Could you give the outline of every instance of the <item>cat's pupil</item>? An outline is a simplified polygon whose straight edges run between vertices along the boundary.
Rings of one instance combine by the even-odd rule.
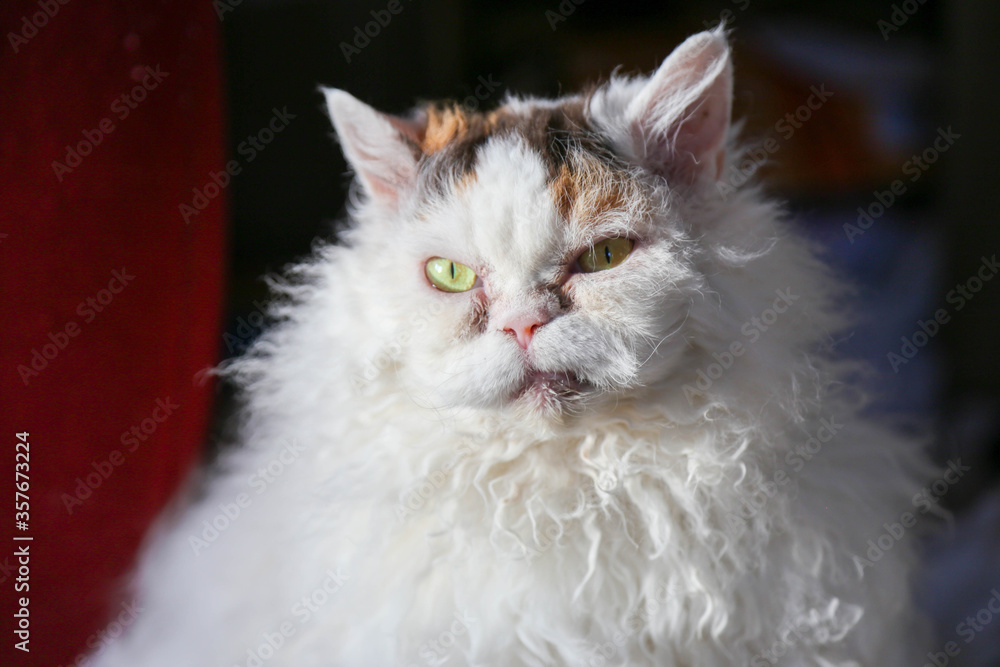
[[[612,260],[612,254],[608,245],[605,245],[604,252],[606,260],[608,264],[611,264]]]
[[[455,266],[454,262],[450,262],[450,268],[451,278],[454,279],[455,277]]]

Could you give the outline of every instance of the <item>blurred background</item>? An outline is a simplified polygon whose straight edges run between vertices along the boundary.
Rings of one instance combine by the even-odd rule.
[[[244,350],[261,331],[268,292],[263,277],[308,254],[315,240],[335,237],[349,178],[316,87],[337,86],[384,111],[404,112],[420,100],[448,98],[489,109],[510,92],[553,97],[609,75],[652,71],[684,37],[723,22],[730,28],[736,67],[735,112],[752,151],[722,182],[737,187],[749,178],[763,182],[857,287],[858,325],[830,346],[870,361],[876,408],[934,429],[934,459],[943,466],[961,465],[962,477],[927,486],[932,500],[955,514],[946,530],[926,539],[927,566],[917,585],[942,647],[954,639],[962,649],[947,664],[1000,666],[1000,615],[987,607],[1000,585],[1000,319],[998,196],[1000,5],[983,0],[873,2],[757,0],[479,2],[456,0],[217,0],[210,2],[13,2],[4,8],[5,51],[0,72],[5,210],[0,244],[10,318],[20,319],[3,346],[5,433],[29,428],[40,436],[36,516],[53,547],[38,543],[41,585],[36,638],[46,646],[33,656],[14,653],[15,664],[74,664],[85,645],[96,647],[125,608],[98,586],[125,573],[145,529],[197,459],[210,454],[232,408],[231,389],[211,382],[205,369]],[[101,292],[120,263],[140,277],[116,301],[102,304]],[[70,154],[105,115],[117,125],[73,168]],[[130,473],[104,476],[96,488],[88,479],[120,447]],[[157,419],[155,398],[178,399],[184,418]],[[129,453],[124,435],[136,423],[149,440]],[[968,643],[957,634],[959,623],[978,616],[981,628]],[[90,295],[106,308],[91,320],[76,306]],[[159,63],[171,73],[158,83],[145,68]],[[72,320],[84,328],[78,338],[64,327]],[[157,359],[140,364],[136,347]],[[0,576],[9,594],[9,564]],[[85,586],[76,570],[92,572]]]

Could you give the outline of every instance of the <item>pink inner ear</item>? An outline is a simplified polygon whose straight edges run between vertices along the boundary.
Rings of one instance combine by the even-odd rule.
[[[414,186],[419,148],[417,141],[424,131],[425,119],[418,116],[412,119],[398,118],[379,112],[345,92],[326,88],[325,93],[331,118],[341,143],[345,156],[372,200],[380,205],[393,209],[398,206],[401,196]]]
[[[398,187],[387,182],[376,176],[369,175],[367,182],[373,196],[386,202],[394,205],[398,203],[399,198]]]
[[[363,144],[353,149],[353,154],[357,163],[355,168],[372,195],[385,202],[395,205],[399,198],[399,189],[411,179],[408,173],[401,173],[398,165],[392,165],[386,158],[364,149]]]
[[[414,143],[418,145],[422,144],[425,138],[427,123],[427,114],[421,110],[418,115],[412,118],[404,118],[386,114],[385,116],[392,126],[403,135]]]
[[[647,120],[638,123],[636,139],[645,143],[646,166],[656,173],[668,178],[690,183],[695,182],[702,173],[716,180],[721,176],[725,158],[725,142],[730,120],[729,82],[721,76],[691,105],[675,120],[671,122],[665,133],[660,134],[648,128],[656,122]]]
[[[717,180],[721,175],[725,158],[725,144],[729,127],[732,90],[732,73],[728,50],[723,39],[717,36],[704,34],[689,39],[676,50],[652,77],[633,104],[632,135],[648,169],[668,179],[690,184],[704,175]]]
[[[716,89],[723,82],[716,81],[699,101],[698,105],[686,113],[686,117],[677,121],[671,142],[674,148],[675,159],[681,161],[680,167],[684,169],[707,170],[715,180],[721,176],[725,158],[724,144],[730,120],[728,95]]]
[[[372,195],[385,202],[395,205],[399,198],[399,190],[412,180],[411,165],[407,162],[403,174],[400,170],[401,165],[382,164],[380,169],[365,170],[365,177]],[[412,118],[406,118],[382,113],[380,114],[403,138],[411,143],[414,151],[423,141],[426,133],[427,119],[426,113],[422,112]],[[365,156],[374,164],[380,158],[376,156]],[[401,142],[399,149],[404,149]],[[386,160],[384,155],[381,160]]]

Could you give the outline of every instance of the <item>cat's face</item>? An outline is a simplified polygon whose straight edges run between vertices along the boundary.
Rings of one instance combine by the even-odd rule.
[[[519,132],[484,141],[472,170],[451,181],[443,194],[424,204],[413,226],[402,229],[402,261],[410,266],[417,288],[412,301],[419,308],[439,308],[434,324],[413,339],[410,357],[432,403],[497,407],[514,402],[521,408],[544,413],[571,410],[587,395],[623,390],[655,377],[669,347],[666,340],[684,316],[683,289],[677,289],[690,275],[680,258],[676,231],[649,191],[622,166],[600,160],[584,148],[572,148],[555,176],[537,148],[533,148]],[[456,284],[451,275],[456,263],[461,274]],[[475,273],[473,280],[462,266]]]
[[[683,44],[650,79],[611,82],[589,94],[548,102],[511,100],[494,112],[478,114],[447,106],[427,107],[406,121],[381,115],[340,91],[327,91],[331,112],[343,145],[369,199],[359,211],[358,252],[371,254],[369,290],[390,293],[388,307],[412,325],[393,370],[413,397],[429,407],[513,408],[528,414],[554,417],[581,410],[589,399],[610,398],[665,377],[684,351],[683,323],[701,280],[692,262],[692,241],[684,217],[701,189],[717,175],[729,122],[731,79],[728,50],[719,34],[704,33]]]

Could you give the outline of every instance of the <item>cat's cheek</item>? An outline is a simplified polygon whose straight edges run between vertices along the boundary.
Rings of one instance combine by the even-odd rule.
[[[498,408],[524,380],[524,368],[518,351],[499,335],[481,337],[471,341],[455,340],[423,350],[412,359],[413,365],[410,377],[414,387],[413,393],[428,404],[438,407]]]
[[[418,335],[430,338],[425,344],[443,349],[451,341],[466,341],[474,339],[486,333],[489,320],[489,300],[483,288],[477,287],[465,293],[447,293],[429,287],[434,293],[429,296],[419,315],[414,318],[414,331],[417,325],[423,331]]]
[[[591,277],[586,275],[584,280],[579,281],[572,289],[572,309],[587,316],[599,326],[606,324],[614,329],[626,328],[626,335],[631,328],[623,323],[648,319],[648,313],[640,312],[641,306],[635,302],[635,287],[621,281],[597,278],[592,280],[586,280]]]

